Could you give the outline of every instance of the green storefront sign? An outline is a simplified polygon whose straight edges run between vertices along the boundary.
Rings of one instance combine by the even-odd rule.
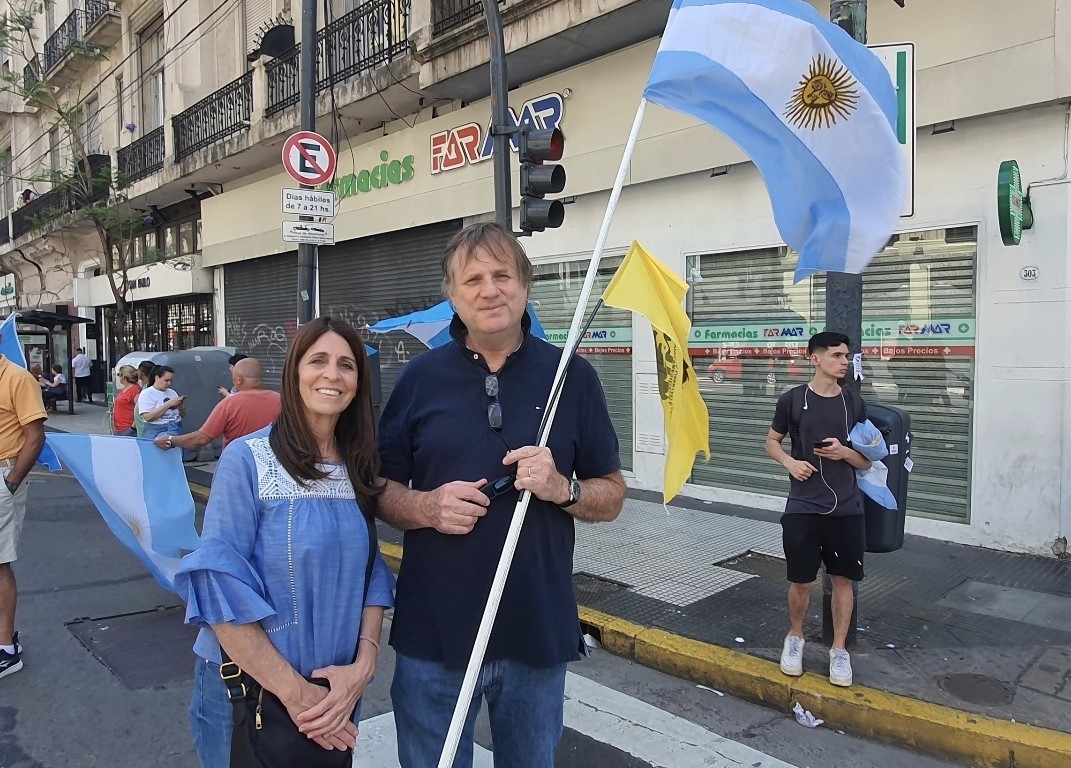
[[[384,150],[380,152],[381,163],[371,168],[337,178],[334,182],[321,185],[320,191],[334,191],[339,202],[349,197],[370,192],[377,189],[383,189],[389,186],[402,184],[414,178],[415,174],[414,166],[415,156],[409,155],[401,159],[390,160],[388,151]]]

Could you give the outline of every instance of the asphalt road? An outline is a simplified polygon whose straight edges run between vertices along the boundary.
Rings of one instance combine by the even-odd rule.
[[[197,768],[186,717],[193,659],[188,649],[192,634],[180,624],[181,607],[177,598],[157,585],[137,560],[116,541],[77,484],[69,478],[36,473],[30,477],[30,504],[20,559],[15,567],[20,589],[18,624],[24,648],[25,670],[0,681],[0,768],[100,768]],[[814,730],[799,726],[791,716],[759,707],[596,651],[591,659],[573,665],[567,686],[566,727],[558,754],[557,768],[689,768],[693,766],[836,766],[840,768],[932,768],[950,764],[840,734],[833,723]],[[357,765],[391,768],[395,765],[389,685],[394,657],[385,643],[379,672],[366,696]],[[483,712],[477,727],[477,767],[491,766],[489,729]]]

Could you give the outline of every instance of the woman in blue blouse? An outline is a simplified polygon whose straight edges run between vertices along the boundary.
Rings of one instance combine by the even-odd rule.
[[[331,318],[319,318],[302,327],[293,340],[284,365],[281,414],[274,425],[230,443],[218,462],[206,511],[200,549],[185,558],[175,578],[176,591],[187,600],[186,622],[203,626],[194,647],[198,657],[190,715],[201,768],[228,767],[233,713],[219,671],[220,643],[237,666],[278,697],[302,732],[325,749],[353,749],[357,734],[355,706],[375,671],[384,609],[393,605],[394,578],[376,551],[369,585],[365,585],[370,536],[378,494],[378,458],[374,444],[371,380],[364,346],[351,325]],[[307,676],[327,679],[330,690],[306,681]]]

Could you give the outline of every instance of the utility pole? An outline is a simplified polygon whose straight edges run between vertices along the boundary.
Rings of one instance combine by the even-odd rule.
[[[861,353],[862,312],[862,275],[836,272],[827,272],[826,285],[825,325],[827,330],[843,333],[849,337],[850,354]],[[830,20],[864,46],[867,41],[866,26],[867,0],[830,0]],[[823,640],[828,646],[833,640],[832,597],[832,584],[828,574],[823,571]],[[853,581],[853,611],[848,631],[846,645],[850,648],[854,647],[857,635],[856,630],[858,623],[858,585]],[[850,367],[848,379],[843,384],[852,389],[854,395],[859,396],[859,386]]]
[[[299,110],[301,130],[316,131],[316,112],[315,107],[316,85],[317,19],[316,0],[302,0],[300,53],[299,60]],[[298,243],[297,327],[303,326],[314,318],[314,304],[318,251],[318,246],[305,243]],[[299,216],[300,221],[307,222],[314,221],[312,216]],[[301,189],[315,189],[310,185],[302,184]]]
[[[512,232],[511,172],[510,138],[516,132],[509,120],[507,71],[502,20],[496,0],[484,0],[483,5],[488,30],[490,54],[490,85],[491,119],[493,143],[493,163],[496,221]]]

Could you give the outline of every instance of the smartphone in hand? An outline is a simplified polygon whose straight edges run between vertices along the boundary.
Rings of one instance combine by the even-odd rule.
[[[824,441],[817,441],[812,444],[815,449],[821,449],[828,448],[832,447],[832,442],[828,440]]]

